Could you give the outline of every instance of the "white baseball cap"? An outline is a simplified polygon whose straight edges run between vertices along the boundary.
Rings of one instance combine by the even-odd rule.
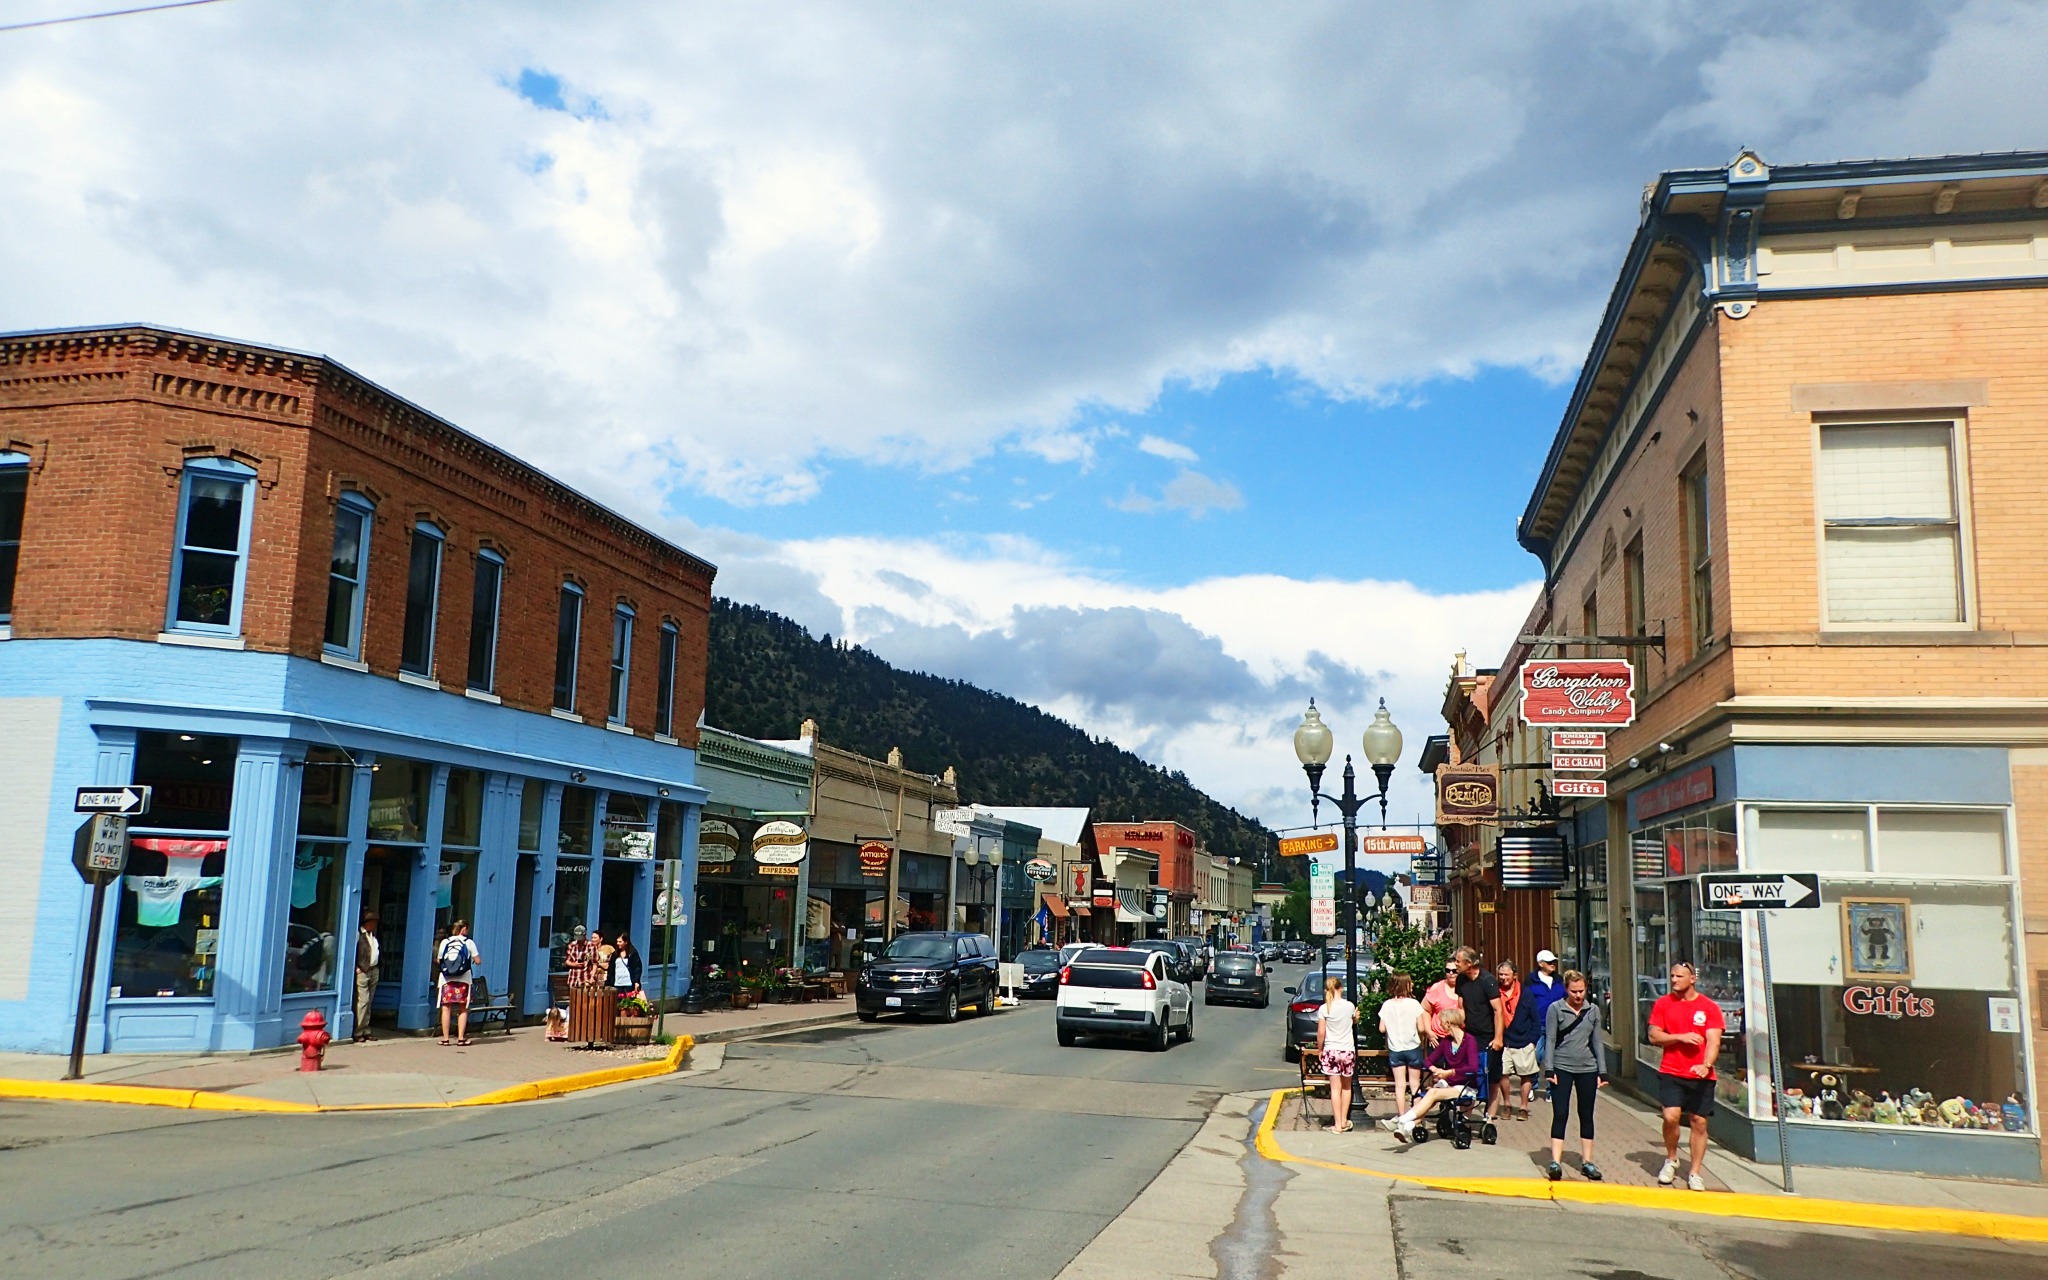
[[[1544,949],[1537,952],[1536,959],[1538,963],[1555,963],[1557,960],[1555,953],[1548,949]]]

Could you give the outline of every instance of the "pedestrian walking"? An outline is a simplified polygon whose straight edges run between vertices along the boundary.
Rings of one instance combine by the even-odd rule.
[[[1421,1001],[1425,1015],[1423,1025],[1424,1034],[1431,1045],[1444,1036],[1445,1030],[1441,1020],[1442,1014],[1450,1010],[1462,1008],[1462,1003],[1456,991],[1456,983],[1460,968],[1455,959],[1446,960],[1444,977],[1429,987]]]
[[[1465,1033],[1479,1042],[1488,1084],[1487,1120],[1497,1119],[1502,1103],[1500,1084],[1506,1020],[1501,991],[1495,978],[1483,968],[1481,954],[1472,947],[1461,947],[1453,955],[1460,971],[1456,986],[1464,1018]]]
[[[1553,1112],[1550,1160],[1546,1171],[1551,1182],[1561,1179],[1561,1161],[1569,1114],[1575,1097],[1578,1105],[1582,1175],[1592,1182],[1604,1179],[1593,1158],[1595,1128],[1594,1109],[1597,1090],[1607,1084],[1607,1064],[1600,1009],[1588,1001],[1585,974],[1568,970],[1562,977],[1563,998],[1547,1007],[1545,1017],[1550,1053],[1549,1074]]]
[[[640,955],[627,934],[622,932],[616,938],[610,963],[609,985],[615,994],[622,996],[640,988],[643,968]]]
[[[1511,961],[1503,961],[1496,970],[1496,980],[1502,991],[1502,1002],[1508,1023],[1503,1034],[1502,1071],[1505,1082],[1503,1108],[1525,1122],[1529,1117],[1532,1091],[1539,1071],[1536,1043],[1541,1034],[1536,1004],[1528,996]],[[1513,1105],[1518,1095],[1520,1103],[1518,1112]]]
[[[1547,1071],[1550,1062],[1547,1013],[1550,1006],[1565,998],[1564,984],[1558,973],[1558,959],[1554,952],[1546,948],[1536,954],[1536,968],[1524,981],[1523,999],[1536,1001],[1536,1019],[1539,1032],[1536,1047],[1540,1086],[1548,1090]]]
[[[1379,1122],[1381,1127],[1395,1134],[1401,1142],[1409,1141],[1416,1123],[1426,1117],[1430,1109],[1440,1102],[1461,1099],[1472,1095],[1482,1067],[1477,1038],[1466,1033],[1464,1012],[1460,1009],[1451,1009],[1441,1019],[1446,1033],[1432,1047],[1426,1060],[1425,1074],[1431,1085],[1410,1107],[1399,1115]]]
[[[1352,1128],[1349,1119],[1352,1082],[1356,1072],[1355,1026],[1358,1015],[1357,1006],[1342,996],[1342,979],[1330,975],[1324,981],[1324,1000],[1316,1015],[1318,1025],[1317,1044],[1322,1070],[1328,1079],[1333,1118],[1333,1129],[1337,1132],[1349,1132]]]
[[[379,919],[375,913],[368,913],[360,917],[354,962],[355,971],[354,1004],[355,1013],[351,1038],[356,1044],[372,1040],[370,1025],[375,992],[381,973],[381,945],[377,934]]]
[[[1669,993],[1654,1002],[1648,1020],[1648,1041],[1663,1050],[1658,1077],[1666,1159],[1657,1178],[1661,1185],[1672,1185],[1679,1169],[1677,1154],[1681,1122],[1690,1129],[1688,1188],[1704,1192],[1703,1164],[1707,1145],[1708,1124],[1714,1108],[1716,1081],[1715,1065],[1726,1022],[1719,1005],[1697,990],[1697,970],[1691,962],[1680,960],[1671,965]]]
[[[440,1044],[450,1045],[451,1014],[456,1026],[455,1044],[468,1046],[467,1025],[472,977],[481,959],[477,946],[468,936],[468,922],[456,919],[452,924],[449,936],[440,943],[436,952],[436,963],[442,1036]]]
[[[1424,1010],[1420,1002],[1412,998],[1413,981],[1407,974],[1397,973],[1389,979],[1389,998],[1380,1006],[1379,1025],[1388,1047],[1390,1072],[1395,1083],[1398,1112],[1406,1112],[1414,1094],[1420,1091],[1424,1052],[1422,1047]]]

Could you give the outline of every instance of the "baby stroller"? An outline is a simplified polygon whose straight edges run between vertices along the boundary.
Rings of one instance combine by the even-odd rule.
[[[1409,1140],[1418,1145],[1427,1141],[1433,1126],[1436,1137],[1449,1140],[1457,1151],[1469,1149],[1476,1134],[1482,1144],[1492,1146],[1498,1142],[1498,1129],[1492,1121],[1474,1117],[1482,1116],[1490,1088],[1486,1054],[1482,1053],[1480,1070],[1473,1085],[1467,1087],[1459,1096],[1439,1102],[1434,1109],[1433,1125],[1430,1117],[1415,1126]]]

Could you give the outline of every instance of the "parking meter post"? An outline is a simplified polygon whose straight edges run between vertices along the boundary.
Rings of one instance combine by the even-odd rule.
[[[92,877],[92,889],[86,942],[79,985],[74,1027],[66,1080],[82,1079],[82,1066],[101,932],[104,905],[109,877],[105,872],[95,872]]]

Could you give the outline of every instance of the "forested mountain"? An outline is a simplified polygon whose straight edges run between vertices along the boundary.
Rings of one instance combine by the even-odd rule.
[[[1176,820],[1200,833],[1212,853],[1245,858],[1257,866],[1275,839],[1262,825],[1209,798],[1180,773],[1161,770],[1122,748],[1019,701],[963,682],[894,668],[873,653],[826,636],[816,639],[791,619],[758,607],[715,599],[710,630],[707,721],[718,727],[757,738],[794,739],[806,717],[818,720],[825,742],[879,759],[900,746],[908,768],[931,775],[955,766],[963,802],[997,805],[1089,807],[1096,821]]]

